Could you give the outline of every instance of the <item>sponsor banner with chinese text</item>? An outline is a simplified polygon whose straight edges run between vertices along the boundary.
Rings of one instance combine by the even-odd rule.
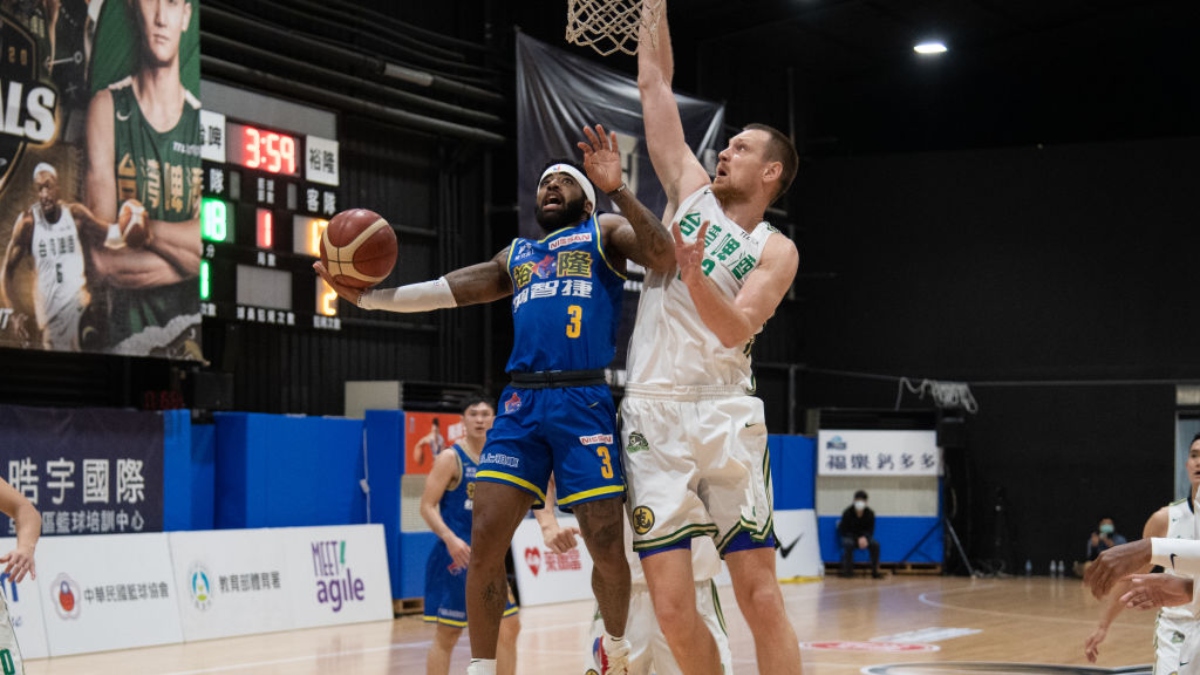
[[[279,531],[266,529],[169,532],[175,582],[180,592],[179,603],[184,641],[190,641],[295,628],[290,595],[300,592],[298,580],[284,576],[285,556]]]
[[[286,558],[283,572],[288,584],[295,584],[295,589],[289,593],[292,599],[292,614],[297,628],[392,619],[392,599],[389,573],[382,525],[374,524],[347,526],[290,528],[274,530],[280,538],[278,546]]]
[[[162,531],[163,509],[163,418],[159,413],[108,409],[50,409],[0,405],[0,469],[8,482],[38,507],[43,519],[42,536],[149,532]],[[12,521],[0,513],[0,534],[15,535]]]
[[[564,554],[556,554],[544,545],[541,530],[536,520],[529,517],[519,525],[512,541],[512,551],[515,565],[516,577],[522,606],[532,606],[592,598],[591,582],[592,561],[582,541],[574,548]],[[560,527],[577,527],[577,521],[573,516],[557,514]]]
[[[941,454],[936,442],[936,432],[932,430],[819,430],[817,447],[818,474],[824,476],[837,475],[848,476],[940,476]]]
[[[47,538],[40,540],[37,553],[38,585],[44,595],[43,611],[49,654],[55,656],[182,642],[177,588],[175,584],[167,535],[163,533]]]
[[[43,596],[37,581],[27,576],[19,583],[14,583],[7,573],[0,573],[0,585],[7,600],[9,614],[23,659],[42,658],[48,656],[48,651],[43,614]],[[0,556],[16,548],[16,538],[0,538]]]

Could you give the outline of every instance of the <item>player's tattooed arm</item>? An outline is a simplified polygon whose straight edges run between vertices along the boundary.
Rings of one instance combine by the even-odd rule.
[[[445,275],[446,280],[458,306],[491,302],[512,295],[513,290],[507,267],[510,248],[506,247],[489,261],[458,269]]]

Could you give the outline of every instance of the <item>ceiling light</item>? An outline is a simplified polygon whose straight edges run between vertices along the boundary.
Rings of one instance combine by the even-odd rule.
[[[941,42],[925,42],[915,45],[913,49],[916,53],[926,55],[943,53],[947,51],[947,47]]]

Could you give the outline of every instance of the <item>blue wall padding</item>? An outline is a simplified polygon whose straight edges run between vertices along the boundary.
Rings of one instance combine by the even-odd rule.
[[[215,514],[215,455],[216,451],[215,426],[211,424],[191,426],[191,482],[193,510],[191,516],[191,526],[187,529],[198,530],[210,530],[214,528]]]
[[[256,413],[219,413],[214,416],[216,427],[216,489],[217,493],[215,527],[220,528],[247,528],[357,524],[366,522],[365,496],[359,482],[364,477],[364,460],[362,448],[363,421],[355,419],[269,415]]]
[[[214,460],[215,444],[213,427],[209,425],[191,425],[191,411],[185,410],[163,411],[164,431],[164,502],[163,531],[196,530],[212,529],[214,521],[214,493],[215,489]]]
[[[882,516],[876,515],[875,537],[880,544],[880,562],[936,563],[941,565],[944,561],[944,535],[940,517],[916,517]],[[839,562],[841,558],[840,542],[835,528],[840,516],[819,516],[818,521],[821,554],[823,562]],[[869,554],[865,549],[856,553],[855,561],[869,562]],[[920,545],[914,552],[913,547],[924,538]],[[912,551],[907,560],[902,559]]]
[[[368,479],[371,492],[371,516],[373,522],[383,524],[393,599],[423,596],[423,590],[415,595],[405,594],[403,590],[401,554],[402,538],[400,528],[400,477],[403,469],[401,465],[404,445],[405,417],[402,411],[393,410],[369,411],[365,413],[364,425],[367,448]]]
[[[398,598],[415,598],[424,596],[425,576],[429,553],[438,540],[437,536],[431,532],[405,532],[400,535],[400,546],[402,563],[400,567],[400,582],[399,587],[393,586],[393,595]]]
[[[774,498],[774,508],[778,510],[815,509],[815,474],[816,448],[815,439],[804,436],[780,435],[770,435],[768,439]]]

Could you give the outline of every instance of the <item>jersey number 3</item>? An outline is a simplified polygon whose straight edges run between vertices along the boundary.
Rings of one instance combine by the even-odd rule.
[[[566,336],[573,339],[580,337],[581,333],[582,308],[578,305],[570,305],[567,309],[569,319],[566,328]]]
[[[613,478],[613,471],[611,458],[609,450],[606,446],[599,446],[596,451],[601,460],[601,474],[603,478],[608,479]]]

